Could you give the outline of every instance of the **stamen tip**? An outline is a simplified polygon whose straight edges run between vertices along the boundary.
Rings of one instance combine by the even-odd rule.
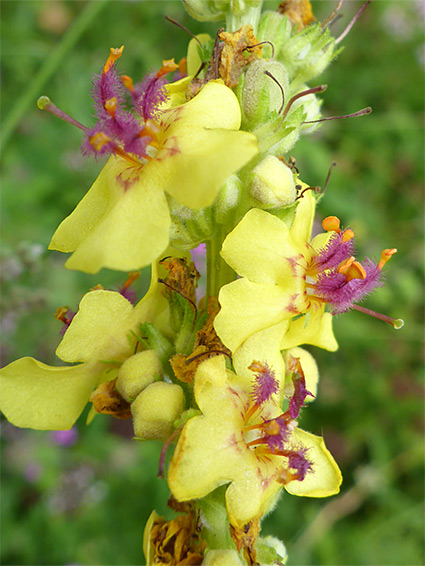
[[[400,319],[395,319],[392,324],[393,328],[397,330],[401,329],[404,325],[404,320],[399,318]]]
[[[51,101],[49,97],[45,96],[40,96],[37,101],[37,104],[38,108],[44,110],[46,107],[47,106],[51,104]]]

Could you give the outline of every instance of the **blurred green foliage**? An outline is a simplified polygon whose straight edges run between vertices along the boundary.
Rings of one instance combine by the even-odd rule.
[[[265,521],[264,530],[286,541],[292,565],[417,565],[423,563],[423,380],[420,353],[423,335],[423,133],[424,69],[423,4],[418,0],[399,2],[384,0],[372,4],[346,39],[344,52],[319,81],[329,85],[324,97],[324,114],[330,116],[352,112],[368,105],[374,107],[372,116],[324,123],[316,135],[301,140],[292,151],[305,182],[322,186],[332,160],[337,162],[319,215],[337,215],[358,234],[359,256],[378,256],[384,247],[398,247],[398,252],[386,269],[388,284],[365,303],[371,309],[405,319],[405,326],[400,332],[355,311],[337,318],[334,327],[341,347],[335,355],[314,349],[321,375],[319,398],[303,414],[302,428],[322,434],[345,475],[341,495],[330,500],[310,500],[284,495],[277,508]],[[97,283],[113,289],[123,284],[124,274],[105,272],[92,276],[63,270],[63,255],[45,251],[52,232],[86,192],[102,165],[80,156],[80,132],[35,108],[36,99],[43,93],[81,122],[90,124],[92,110],[89,92],[91,76],[102,67],[110,46],[126,45],[120,68],[137,80],[167,57],[184,57],[188,36],[162,19],[164,12],[196,32],[215,31],[213,26],[191,21],[178,1],[33,1],[19,0],[2,2],[1,42],[3,136],[11,134],[3,147],[2,294],[3,364],[27,354],[52,364],[61,326],[52,316],[57,306],[66,304],[75,309],[83,292]],[[133,443],[128,425],[100,416],[87,428],[82,417],[78,423],[79,440],[71,446],[56,445],[49,433],[19,430],[4,422],[3,430],[2,564],[36,564],[143,564],[142,541],[144,525],[153,508],[165,514],[166,484],[155,477],[161,445]],[[337,36],[361,4],[350,1],[343,9],[344,18],[333,26]],[[312,2],[317,18],[323,18],[334,8],[334,2]],[[140,298],[147,286],[147,274],[137,284]],[[278,2],[266,2],[267,8],[274,9]]]

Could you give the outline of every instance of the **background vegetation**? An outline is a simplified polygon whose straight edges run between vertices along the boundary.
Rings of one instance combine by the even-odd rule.
[[[423,383],[421,374],[423,250],[423,70],[424,66],[423,5],[419,0],[373,2],[345,41],[345,50],[320,80],[330,85],[324,96],[324,115],[340,115],[371,105],[374,111],[369,117],[327,123],[312,137],[301,140],[293,152],[304,180],[314,185],[322,185],[331,161],[338,162],[319,213],[337,215],[357,231],[360,256],[378,256],[384,247],[397,247],[399,251],[387,267],[388,285],[368,300],[367,307],[405,320],[405,327],[399,332],[356,311],[337,318],[334,325],[341,349],[335,354],[314,350],[322,374],[318,399],[303,415],[303,428],[322,434],[345,475],[341,495],[330,500],[307,500],[285,495],[272,515],[265,520],[265,531],[285,540],[292,565],[414,565],[423,564]],[[90,123],[92,110],[89,89],[92,74],[102,67],[110,46],[126,45],[120,68],[137,80],[165,58],[185,56],[186,35],[162,19],[164,12],[197,32],[214,30],[213,26],[191,21],[178,1],[39,1],[15,0],[2,2],[2,104],[3,137],[2,308],[3,364],[23,355],[33,355],[47,363],[55,363],[54,351],[59,339],[60,325],[51,314],[63,303],[75,309],[83,293],[98,282],[111,289],[123,284],[123,275],[103,271],[95,277],[63,270],[64,256],[45,250],[53,231],[85,193],[103,165],[80,156],[80,132],[35,108],[37,96],[47,93],[55,103],[83,123]],[[141,551],[144,524],[153,507],[165,514],[166,485],[155,477],[160,446],[132,442],[129,425],[100,416],[88,428],[81,417],[74,438],[17,429],[3,421],[2,564],[21,565],[132,565],[144,563]],[[354,0],[343,7],[344,20],[334,24],[337,35],[361,4]],[[332,11],[335,2],[312,2],[318,19]],[[146,277],[137,284],[140,298],[146,285]],[[278,2],[267,3],[272,10]]]

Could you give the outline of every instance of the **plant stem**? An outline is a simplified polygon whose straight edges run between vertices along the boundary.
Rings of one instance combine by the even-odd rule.
[[[220,253],[223,241],[229,232],[228,227],[224,225],[218,225],[214,236],[206,242],[207,258],[207,298],[214,297],[218,297],[218,293],[222,286],[236,279],[236,274],[221,257]]]
[[[98,0],[89,2],[70,26],[57,48],[53,49],[26,90],[22,94],[20,98],[16,101],[3,125],[0,140],[0,152],[3,152],[9,140],[29,106],[33,103],[35,105],[37,98],[41,95],[41,90],[49,79],[60,65],[68,53],[73,47],[87,28],[110,0]]]

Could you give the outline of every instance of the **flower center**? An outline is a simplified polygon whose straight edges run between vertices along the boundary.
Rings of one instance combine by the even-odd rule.
[[[382,286],[383,282],[381,271],[385,264],[396,252],[395,248],[382,250],[380,261],[377,263],[367,258],[362,264],[354,257],[354,232],[350,228],[342,230],[340,226],[340,220],[333,215],[323,219],[322,226],[325,231],[332,232],[326,245],[316,252],[307,266],[305,272],[305,287],[309,305],[326,303],[330,305],[331,311],[334,315],[345,312],[351,308],[365,312],[366,310],[356,304],[377,287]],[[372,311],[366,311],[371,315],[381,319],[398,329],[403,323],[399,319],[395,320],[391,318]]]
[[[97,122],[93,129],[87,128],[59,109],[46,97],[39,98],[38,106],[54,114],[82,130],[86,135],[81,149],[84,154],[92,154],[96,157],[112,153],[123,158],[133,166],[140,167],[154,158],[162,143],[163,133],[162,125],[157,121],[160,106],[168,97],[165,88],[166,81],[165,75],[180,68],[173,60],[166,60],[156,74],[152,73],[139,83],[134,84],[131,78],[125,75],[120,77],[115,64],[122,54],[124,46],[118,49],[111,48],[109,56],[101,72],[94,77],[92,92],[96,110]],[[133,108],[128,110],[125,105],[125,92],[130,94]]]
[[[279,389],[278,383],[271,368],[265,364],[255,361],[248,368],[257,373],[250,399],[243,416],[243,437],[247,447],[254,452],[260,458],[275,456],[282,456],[282,484],[295,479],[302,481],[312,465],[305,456],[307,450],[292,443],[292,434],[298,424],[297,419],[307,395],[313,395],[305,388],[305,377],[298,358],[290,357],[288,367],[293,373],[294,394],[289,400],[289,408],[275,417],[271,416],[277,406],[272,397]]]

